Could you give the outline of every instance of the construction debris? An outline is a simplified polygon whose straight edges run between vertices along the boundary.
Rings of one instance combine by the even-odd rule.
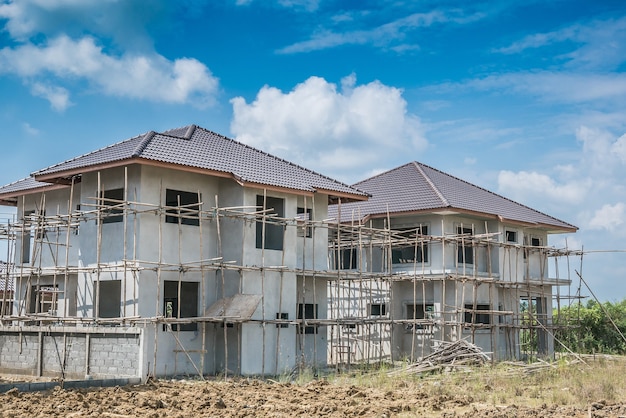
[[[465,339],[454,342],[435,341],[435,347],[433,352],[414,363],[400,369],[389,372],[389,375],[397,375],[409,373],[420,373],[436,371],[452,371],[460,369],[465,369],[469,366],[482,365],[486,363],[491,362],[491,358],[476,345],[469,342]]]

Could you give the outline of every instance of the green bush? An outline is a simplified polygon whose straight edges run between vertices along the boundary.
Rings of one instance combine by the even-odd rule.
[[[554,322],[558,327],[554,336],[572,350],[584,353],[626,354],[626,342],[622,335],[626,335],[626,299],[617,303],[605,302],[601,304],[591,299],[585,304],[575,304],[561,309],[560,314],[555,311],[553,315]],[[612,319],[622,333],[620,334],[608,317]],[[556,350],[567,351],[562,347],[558,346]]]

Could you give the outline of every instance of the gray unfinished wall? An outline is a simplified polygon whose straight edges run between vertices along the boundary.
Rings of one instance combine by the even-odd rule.
[[[71,379],[125,377],[141,377],[141,336],[141,330],[136,328],[119,330],[111,328],[87,329],[83,328],[39,327],[33,326],[20,329],[13,327],[0,327],[0,373],[52,377],[63,377]]]

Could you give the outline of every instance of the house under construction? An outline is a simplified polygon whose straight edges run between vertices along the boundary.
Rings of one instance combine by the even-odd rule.
[[[550,354],[554,351],[552,310],[570,280],[548,276],[548,258],[571,253],[547,247],[547,234],[574,232],[576,227],[421,164],[412,163],[350,186],[193,125],[160,133],[149,132],[35,172],[30,177],[0,188],[0,203],[18,208],[15,220],[1,227],[0,238],[7,240],[10,261],[2,273],[12,302],[0,318],[0,372],[65,378],[229,374],[277,375],[299,366],[324,366],[418,358],[430,352],[438,341],[468,338],[498,359]]]

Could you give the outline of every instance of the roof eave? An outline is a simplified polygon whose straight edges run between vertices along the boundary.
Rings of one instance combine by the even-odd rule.
[[[16,206],[18,198],[25,195],[54,190],[66,188],[68,186],[64,184],[49,184],[38,187],[32,188],[26,188],[13,191],[8,193],[0,194],[0,204],[8,206]]]
[[[305,190],[296,189],[247,181],[241,178],[234,173],[184,165],[154,160],[138,157],[133,157],[104,163],[75,168],[74,169],[41,174],[34,173],[35,180],[43,182],[58,183],[67,183],[69,178],[85,173],[135,164],[139,164],[179,170],[224,178],[230,178],[245,187],[273,190],[278,191],[301,195],[312,196],[315,192],[328,195],[329,203],[340,198],[344,202],[354,202],[367,200],[368,196],[355,193],[342,192],[320,188]]]
[[[393,216],[407,216],[431,213],[436,211],[447,210],[453,211],[464,214],[472,215],[480,217],[498,220],[502,222],[521,226],[519,227],[530,228],[545,229],[549,234],[560,233],[574,233],[579,229],[575,226],[561,226],[552,224],[528,222],[506,218],[500,215],[475,211],[447,206],[449,207],[438,207],[418,210],[393,212]],[[364,223],[370,219],[385,218],[389,215],[387,212],[367,214],[361,218],[361,222]],[[342,221],[343,223],[352,221]]]
[[[17,205],[17,198],[11,199],[0,198],[0,205],[3,206],[9,206],[16,207]]]
[[[125,158],[127,159],[122,159],[99,164],[89,165],[66,170],[55,171],[41,174],[38,174],[42,172],[36,172],[32,174],[35,180],[42,182],[57,183],[65,183],[73,176],[81,175],[81,174],[105,169],[118,167],[136,163],[139,158]]]

